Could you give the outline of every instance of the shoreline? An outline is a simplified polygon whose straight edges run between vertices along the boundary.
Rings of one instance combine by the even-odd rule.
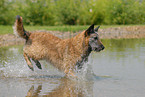
[[[101,39],[122,39],[137,38],[145,38],[145,26],[137,26],[131,27],[133,26],[129,26],[127,27],[116,27],[103,29],[99,29],[98,33]],[[24,44],[25,42],[25,40],[21,38],[16,36],[13,34],[3,34],[5,35],[0,35],[0,47],[5,46],[17,45]],[[74,33],[68,32],[52,31],[44,31],[50,33],[58,37],[63,39],[72,37],[76,35],[81,32],[83,31],[81,31]],[[41,31],[32,31],[35,32],[43,32]]]

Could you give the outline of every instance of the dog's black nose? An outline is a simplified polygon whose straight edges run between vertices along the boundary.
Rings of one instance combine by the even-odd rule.
[[[102,44],[101,46],[102,50],[105,49],[105,48]]]

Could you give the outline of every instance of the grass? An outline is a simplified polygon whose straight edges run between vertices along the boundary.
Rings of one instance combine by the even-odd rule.
[[[11,35],[13,32],[12,26],[8,26],[0,25],[0,35],[6,34],[10,33]]]
[[[73,26],[25,26],[24,24],[24,26],[27,32],[28,31],[42,30],[53,31],[59,31],[63,32],[67,31],[74,32],[86,30],[89,26],[90,25],[80,26],[75,25]],[[13,31],[12,26],[8,25],[10,26],[6,25],[8,26],[2,25],[0,25],[0,35],[7,34],[13,34]],[[99,28],[103,29],[111,27],[119,27],[134,26],[145,26],[145,25],[105,25],[104,27],[104,25]],[[97,25],[94,26],[97,27]]]

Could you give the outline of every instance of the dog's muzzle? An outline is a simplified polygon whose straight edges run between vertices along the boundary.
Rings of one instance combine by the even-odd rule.
[[[100,47],[95,49],[95,51],[100,52],[100,51],[105,49],[105,48],[102,44]]]

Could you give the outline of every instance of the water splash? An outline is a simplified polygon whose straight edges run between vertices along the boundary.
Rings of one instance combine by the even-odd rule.
[[[77,68],[77,67],[76,65],[76,70],[75,73],[76,71],[76,75],[78,79],[79,80],[92,80],[96,77],[94,77],[95,75],[92,68],[92,60],[93,62],[92,58],[92,54],[91,53],[88,59],[89,61],[88,62],[84,62],[82,68],[81,69]]]
[[[12,61],[13,59],[13,57],[10,61],[10,59],[7,61],[3,61],[4,65],[4,66],[0,68],[0,77],[8,77],[6,78],[10,77],[19,78],[17,77],[21,78],[19,77],[24,78],[53,78],[51,77],[55,78],[58,78],[63,76],[64,75],[57,70],[51,66],[47,63],[47,67],[46,64],[46,63],[42,61],[41,63],[43,64],[42,66],[42,70],[40,70],[34,65],[33,64],[34,68],[34,71],[32,71],[30,70],[25,62],[25,61],[22,57],[20,58],[14,60],[16,61]]]
[[[31,72],[27,69],[26,64],[25,66],[23,60],[22,62],[16,61],[18,62],[14,61],[16,62],[4,62],[5,64],[5,66],[0,69],[1,75],[1,76],[6,77],[27,77],[30,73]]]

